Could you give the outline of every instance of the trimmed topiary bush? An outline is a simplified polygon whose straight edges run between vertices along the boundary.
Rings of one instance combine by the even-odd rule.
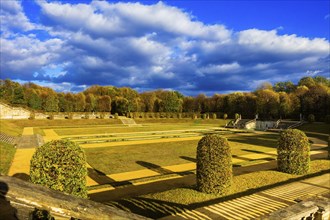
[[[313,114],[309,114],[308,117],[308,122],[311,123],[315,122],[315,116]]]
[[[232,172],[231,151],[230,147],[226,138],[222,137],[216,133],[211,135],[207,135],[200,140],[197,147],[197,189],[202,192],[207,193],[221,194],[225,194],[231,185],[232,181]]]
[[[286,173],[295,174],[305,174],[309,171],[310,163],[310,145],[307,137],[304,132],[296,129],[287,129],[281,133],[279,138],[277,152],[277,165],[279,170]]]
[[[77,144],[68,140],[55,140],[45,144],[37,149],[32,158],[30,164],[30,178],[32,183],[43,185],[49,188],[60,191],[83,198],[87,198],[86,180],[87,170],[85,153]]]

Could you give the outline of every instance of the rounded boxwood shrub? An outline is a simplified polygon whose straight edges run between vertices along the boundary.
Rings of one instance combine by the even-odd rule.
[[[231,151],[230,147],[226,138],[222,137],[217,134],[210,134],[212,135],[207,135],[200,140],[197,147],[197,189],[202,192],[207,193],[222,194],[226,193],[231,185],[232,181],[232,172]]]
[[[315,116],[313,114],[309,114],[308,117],[308,122],[311,123],[315,122]]]
[[[279,138],[277,152],[277,161],[278,169],[283,172],[293,174],[305,174],[309,171],[310,163],[310,145],[307,137],[304,132],[296,129],[287,129],[281,133]]]
[[[30,178],[32,183],[43,185],[49,188],[60,191],[83,198],[87,198],[86,177],[87,174],[86,159],[84,151],[75,143],[68,140],[56,140],[49,142],[38,148],[32,157],[30,164]]]

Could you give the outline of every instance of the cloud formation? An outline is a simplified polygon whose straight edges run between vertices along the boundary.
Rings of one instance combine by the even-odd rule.
[[[294,35],[279,35],[277,30],[250,29],[236,32],[220,24],[209,25],[197,20],[190,14],[178,8],[161,3],[146,5],[139,3],[111,3],[104,1],[93,1],[89,4],[49,2],[37,1],[41,9],[39,25],[30,22],[18,1],[6,1],[1,10],[1,18],[5,26],[1,31],[1,77],[28,81],[37,80],[60,85],[69,85],[73,88],[81,88],[95,84],[121,86],[129,86],[141,90],[169,88],[189,94],[222,92],[236,90],[251,90],[257,86],[255,82],[264,81],[276,82],[285,79],[295,81],[310,72],[329,76],[329,41],[319,38],[311,39]]]

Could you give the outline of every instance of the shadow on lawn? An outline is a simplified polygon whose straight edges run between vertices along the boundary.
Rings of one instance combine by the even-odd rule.
[[[242,151],[246,151],[247,152],[261,154],[265,155],[274,156],[276,157],[278,155],[275,153],[270,153],[261,151],[246,149],[242,149]]]
[[[113,187],[119,187],[125,185],[132,185],[130,182],[126,181],[116,181],[113,179],[109,177],[104,173],[96,169],[88,168],[88,176],[91,178],[100,185],[110,185]]]
[[[146,168],[156,172],[160,174],[169,174],[173,173],[173,171],[166,169],[158,165],[151,163],[143,161],[136,161],[136,163]]]
[[[161,174],[161,176],[171,175],[172,174],[176,174],[181,176],[185,176],[191,174],[193,174],[193,172],[188,170],[189,171],[176,172],[167,169],[155,164],[143,161],[136,161],[136,163],[142,166],[160,174]]]
[[[196,163],[198,161],[194,158],[185,156],[181,156],[179,157],[188,161]]]

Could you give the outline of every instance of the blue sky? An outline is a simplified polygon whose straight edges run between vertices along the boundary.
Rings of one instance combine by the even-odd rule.
[[[252,91],[263,82],[293,81],[295,84],[301,77],[318,75],[329,77],[330,48],[329,43],[330,5],[329,1],[299,1],[295,0],[289,1],[282,0],[274,1],[197,1],[92,1],[84,0],[65,1],[29,0],[23,1],[1,0],[0,17],[1,21],[1,79],[9,78],[19,82],[31,81],[38,84],[51,87],[58,91],[80,91],[93,84],[121,86],[128,86],[141,91],[160,89],[170,89],[179,91],[186,95],[225,93],[237,91]]]

